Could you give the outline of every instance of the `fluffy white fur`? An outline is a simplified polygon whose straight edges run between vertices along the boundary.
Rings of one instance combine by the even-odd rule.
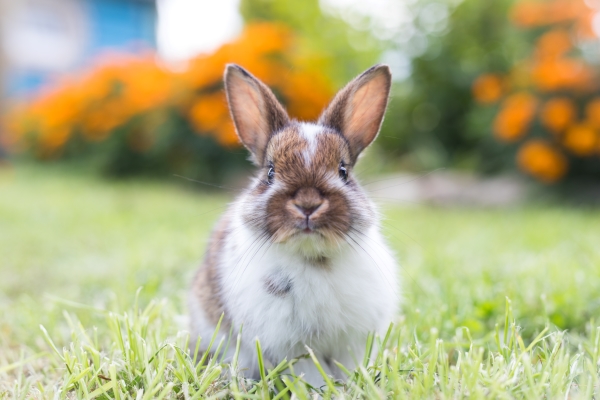
[[[355,368],[355,360],[362,360],[368,332],[385,332],[397,311],[398,299],[397,266],[376,225],[362,235],[350,235],[351,240],[330,251],[330,264],[324,268],[310,265],[302,253],[309,252],[320,240],[315,235],[294,239],[284,244],[271,244],[260,239],[259,234],[248,229],[240,218],[235,217],[246,204],[243,197],[231,209],[231,233],[223,251],[226,256],[222,265],[222,292],[229,319],[243,325],[242,351],[238,363],[248,376],[258,376],[254,339],[258,338],[268,360],[275,365],[285,358],[290,359],[307,353],[305,346],[310,347],[321,361],[328,374],[340,379],[345,378],[330,360],[335,360],[350,368]],[[207,341],[213,335],[214,327],[205,318],[199,306],[192,304],[193,330]],[[288,277],[293,287],[285,296],[278,297],[265,291],[265,281],[275,275]],[[295,373],[302,373],[308,382],[318,385],[322,384],[322,377],[311,360],[302,360],[295,368]],[[220,332],[220,338],[226,337],[226,332]],[[229,358],[233,357],[233,348],[229,353]],[[240,328],[234,325],[234,334]]]

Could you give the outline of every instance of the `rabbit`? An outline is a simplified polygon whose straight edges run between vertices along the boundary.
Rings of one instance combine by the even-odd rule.
[[[224,316],[216,339],[228,341],[230,332],[236,337],[242,326],[242,335],[238,366],[247,378],[259,379],[255,340],[259,339],[265,360],[272,365],[304,355],[311,349],[328,375],[341,381],[346,377],[334,361],[348,368],[354,368],[358,360],[362,361],[369,332],[385,332],[398,312],[399,302],[397,264],[380,231],[377,210],[357,181],[353,173],[359,155],[377,137],[386,109],[391,83],[391,75],[388,65],[376,65],[359,75],[339,92],[315,123],[301,122],[291,119],[268,87],[240,66],[228,64],[224,75],[225,89],[231,115],[239,138],[248,150],[258,170],[251,183],[229,207],[213,231],[203,263],[195,275],[190,296],[191,350],[196,348],[194,338],[201,337],[200,350],[205,351],[219,319]],[[319,386],[324,379],[312,360],[303,356],[292,368],[311,385]],[[236,345],[230,345],[224,360],[231,361]]]

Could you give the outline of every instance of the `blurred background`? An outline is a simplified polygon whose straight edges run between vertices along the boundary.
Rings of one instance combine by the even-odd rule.
[[[74,340],[72,311],[103,349],[114,348],[104,311],[119,312],[166,298],[154,344],[185,329],[187,288],[203,256],[210,230],[253,169],[230,121],[222,83],[223,69],[228,62],[242,65],[269,85],[294,118],[314,120],[339,88],[375,63],[389,63],[394,77],[391,100],[380,136],[359,163],[358,177],[382,208],[382,229],[402,266],[404,305],[401,325],[410,338],[437,348],[433,327],[447,343],[464,346],[464,327],[487,353],[511,312],[524,330],[518,332],[527,344],[548,326],[567,330],[574,366],[555,369],[575,371],[596,364],[600,302],[600,273],[600,212],[589,203],[600,204],[600,0],[0,0],[0,391],[0,395],[39,386],[52,393],[65,371],[63,358],[48,359],[53,351],[41,337],[41,323],[60,348]],[[595,347],[594,360],[579,361],[580,350]],[[409,365],[401,370],[423,369],[422,363]],[[63,379],[74,386],[79,377]],[[472,369],[462,367],[471,381]]]
[[[0,0],[1,152],[4,163],[62,163],[112,177],[147,176],[172,179],[173,174],[215,183],[229,181],[247,170],[246,152],[239,144],[228,115],[221,79],[225,63],[240,63],[272,87],[295,118],[313,119],[342,85],[373,63],[389,63],[394,75],[392,99],[380,137],[367,158],[367,174],[399,174],[420,177],[415,188],[403,187],[405,194],[387,193],[391,197],[424,199],[444,198],[485,202],[510,202],[521,197],[525,188],[537,185],[564,193],[576,192],[598,197],[596,183],[600,177],[600,3],[596,0],[380,0],[366,2],[355,0],[225,0],[217,2],[197,0]],[[475,192],[493,192],[491,199],[479,199]],[[420,187],[429,182],[428,191]]]

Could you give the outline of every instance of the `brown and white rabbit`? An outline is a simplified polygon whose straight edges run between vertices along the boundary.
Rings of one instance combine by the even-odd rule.
[[[397,312],[398,302],[397,265],[380,232],[378,212],[352,174],[359,155],[377,136],[386,109],[392,76],[387,65],[377,65],[362,73],[337,94],[316,123],[301,122],[291,119],[268,87],[240,66],[228,65],[225,72],[225,86],[231,114],[239,137],[251,153],[253,161],[259,169],[251,184],[228,209],[213,233],[205,259],[194,280],[190,301],[192,338],[202,337],[201,350],[205,349],[222,313],[224,317],[218,338],[226,338],[230,331],[236,334],[243,325],[241,350],[238,361],[247,377],[259,377],[254,340],[259,338],[265,357],[273,364],[307,354],[306,346],[311,348],[329,374],[336,378],[345,378],[332,361],[337,361],[349,368],[362,359],[368,333],[385,331]],[[295,372],[314,384],[322,383],[322,377],[311,360],[303,358],[294,366]]]

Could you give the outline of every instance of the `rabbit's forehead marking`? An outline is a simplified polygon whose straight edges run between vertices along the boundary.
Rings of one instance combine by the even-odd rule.
[[[323,130],[323,127],[314,124],[306,123],[302,123],[299,128],[299,132],[306,141],[308,145],[303,152],[304,160],[307,166],[310,166],[316,152],[318,143],[318,135],[322,134]]]
[[[320,125],[305,123],[297,123],[289,126],[274,136],[269,143],[266,154],[269,162],[273,162],[276,166],[283,167],[296,166],[308,171],[322,168],[335,170],[341,161],[348,163],[350,159],[350,152],[346,140],[338,133]]]

